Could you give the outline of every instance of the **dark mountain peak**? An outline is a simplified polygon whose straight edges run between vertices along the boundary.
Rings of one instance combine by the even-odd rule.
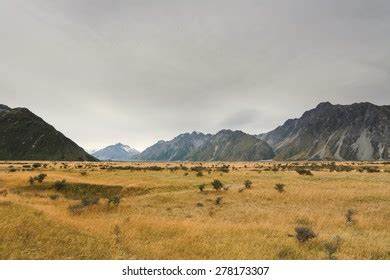
[[[246,133],[245,133],[240,130],[223,129],[216,133],[216,136],[223,135],[246,135]]]
[[[388,159],[390,151],[390,106],[378,106],[368,102],[356,103],[349,105],[333,105],[328,102],[323,102],[313,109],[305,112],[302,117],[294,121],[288,121],[274,130],[265,134],[259,135],[258,137],[268,142],[275,150],[277,155],[276,158],[286,160],[314,159],[337,160],[357,160]]]
[[[0,114],[0,159],[7,160],[51,160],[96,161],[96,158],[91,156],[75,143],[58,131],[52,126],[26,108],[16,108],[8,110],[8,108]]]
[[[11,110],[11,108],[5,105],[1,104],[0,105],[0,112],[7,112]]]
[[[196,149],[189,155],[188,159],[196,161],[243,161],[266,160],[274,158],[274,153],[271,147],[264,141],[255,137],[255,136],[247,134],[239,130],[224,129],[212,136],[203,144]]]
[[[204,143],[210,136],[202,133],[193,132],[191,133],[184,133],[177,136],[169,141],[164,141],[162,140],[144,150],[137,158],[138,160],[159,161],[179,161],[186,160],[188,155],[195,149]]]
[[[327,101],[323,102],[322,102],[317,105],[316,109],[323,108],[328,108],[334,106],[333,104]]]

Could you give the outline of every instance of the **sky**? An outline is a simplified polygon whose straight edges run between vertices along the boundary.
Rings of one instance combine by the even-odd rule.
[[[0,0],[0,103],[13,107],[27,107],[87,150],[121,142],[141,150],[160,140],[169,140],[181,133],[196,131],[215,133],[222,129],[236,129],[255,134],[270,131],[288,119],[298,117],[324,100],[336,104],[348,104],[367,101],[379,105],[390,105],[390,0],[380,0],[190,0]]]

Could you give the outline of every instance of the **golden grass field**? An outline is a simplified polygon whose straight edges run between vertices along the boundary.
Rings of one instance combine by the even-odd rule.
[[[390,259],[390,164],[361,162],[339,162],[336,166],[351,166],[352,171],[330,171],[326,163],[240,162],[229,163],[229,173],[217,170],[224,163],[204,163],[203,176],[197,176],[197,172],[189,169],[202,163],[110,163],[46,162],[43,166],[32,168],[33,162],[0,162],[0,259],[325,259],[329,258],[325,244],[333,241],[338,236],[339,243],[333,259]],[[90,184],[122,187],[120,205],[109,205],[103,194],[94,194],[101,197],[97,205],[87,206],[75,212],[68,207],[80,202],[65,191],[59,191],[53,188],[54,181],[64,180],[74,186],[81,184]],[[295,227],[310,227],[317,235],[306,242],[299,242],[295,236]],[[312,170],[313,176],[300,175],[293,170],[298,164]],[[222,181],[229,190],[214,190],[210,183],[215,179]],[[31,186],[28,179],[42,173],[48,174],[42,183],[34,182]],[[352,223],[346,223],[346,213],[349,208],[356,211]],[[281,194],[273,187],[278,183],[286,184],[285,191]],[[369,172],[358,169],[367,166],[377,168],[380,172]],[[165,169],[157,171],[142,169],[149,166],[159,166]],[[244,189],[244,180],[253,181],[251,189]],[[204,192],[199,191],[199,184],[206,184]],[[216,204],[217,197],[223,197],[221,204]],[[130,165],[140,170],[126,170]],[[318,168],[311,168],[314,163]],[[119,166],[126,167],[120,171]]]

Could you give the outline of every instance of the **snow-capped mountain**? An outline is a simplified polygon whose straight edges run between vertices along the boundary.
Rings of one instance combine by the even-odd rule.
[[[100,150],[95,151],[91,153],[92,155],[100,160],[106,161],[110,160],[111,161],[132,161],[139,153],[139,151],[135,150],[136,149],[130,147],[130,146],[119,143],[117,144],[108,146]]]

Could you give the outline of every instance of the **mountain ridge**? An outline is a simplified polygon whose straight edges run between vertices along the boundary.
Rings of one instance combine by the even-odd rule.
[[[110,145],[102,149],[94,151],[92,155],[100,160],[119,161],[132,161],[140,152],[134,149],[127,145],[125,145],[121,143],[116,143],[118,144]]]
[[[51,125],[46,122],[40,117],[31,112],[29,109],[20,107],[12,109],[4,105],[0,105],[0,160],[61,160],[84,161],[96,161],[97,159],[87,153],[74,142],[58,131]]]
[[[386,105],[379,106],[368,102],[354,103],[350,105],[342,105],[338,104],[334,105],[329,102],[322,102],[313,109],[304,112],[300,118],[287,120],[284,124],[269,132],[258,135],[259,138],[265,141],[274,148],[276,155],[275,159],[280,160],[383,160],[389,158],[390,138],[390,106]]]

